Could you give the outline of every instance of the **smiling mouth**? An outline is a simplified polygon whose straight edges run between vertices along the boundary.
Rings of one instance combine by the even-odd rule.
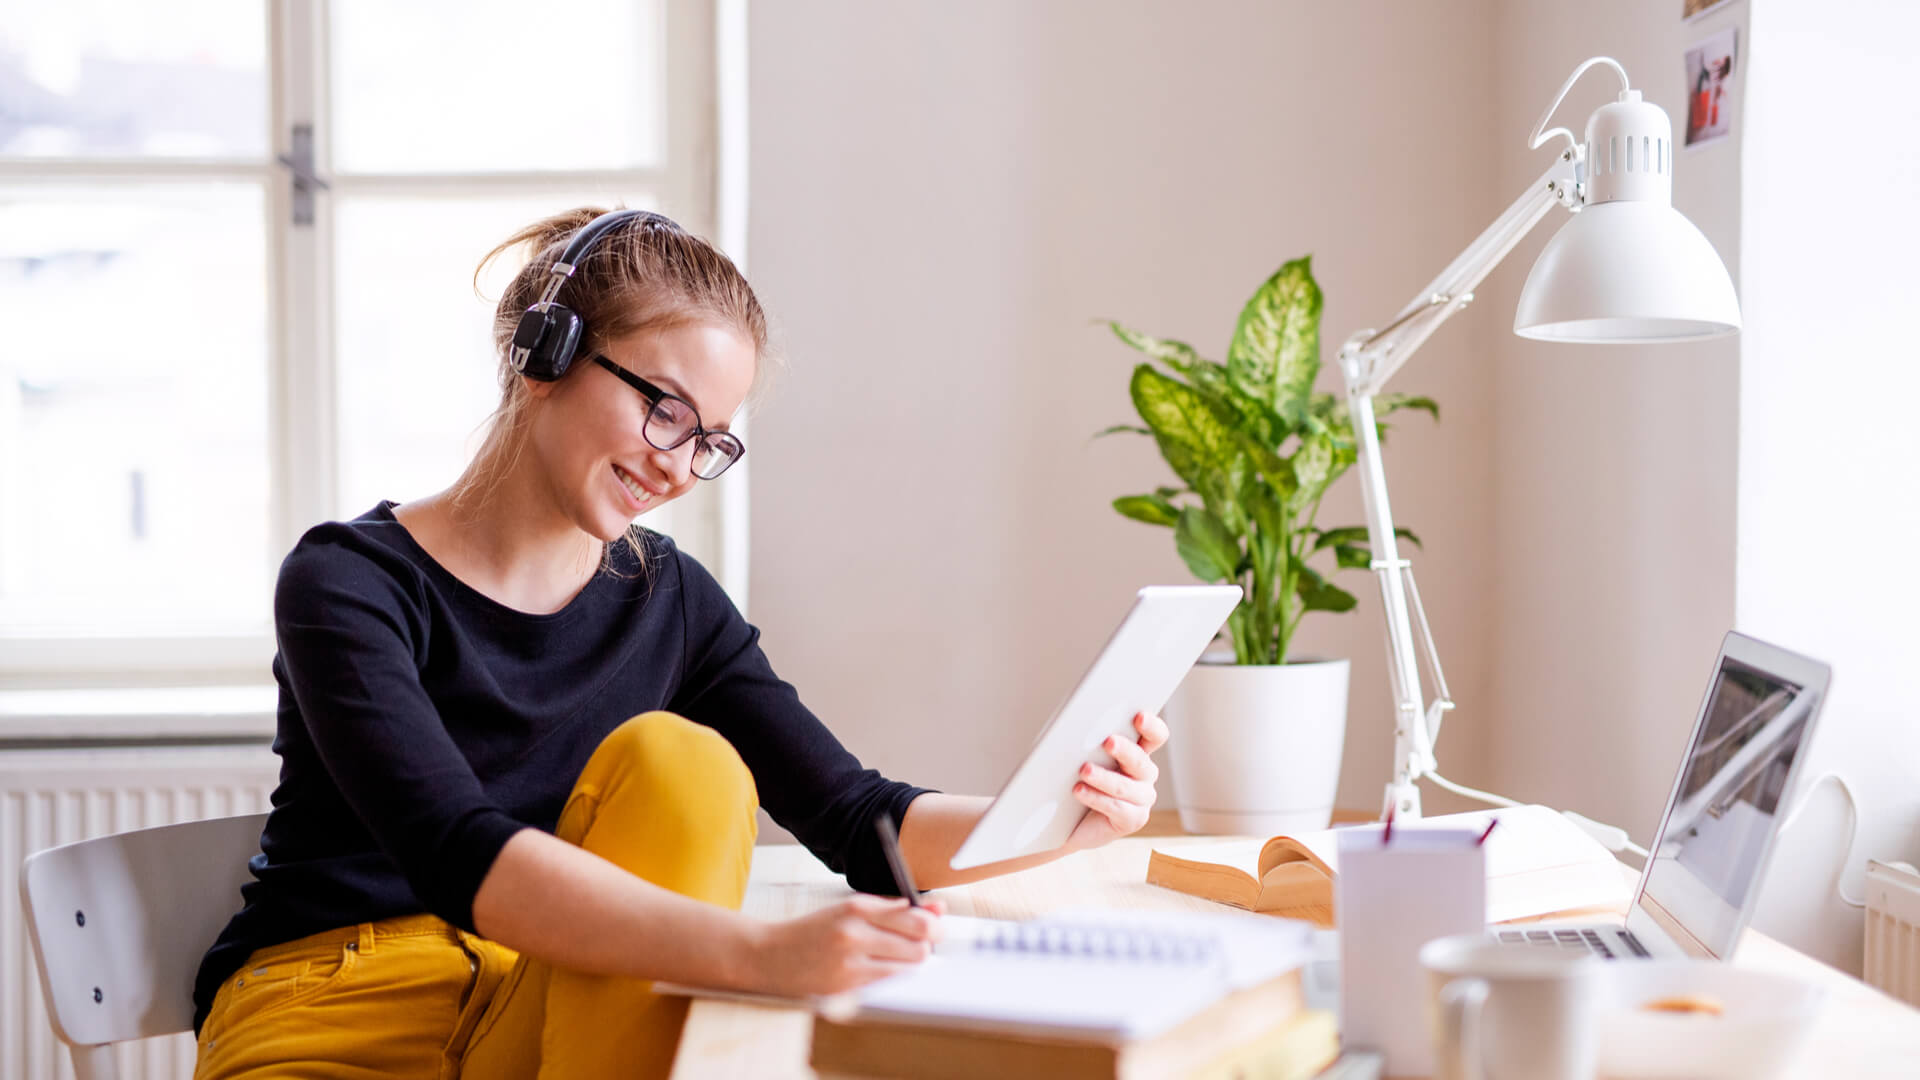
[[[617,478],[637,502],[644,506],[650,502],[654,497],[653,493],[644,488],[637,479],[616,464],[613,468]]]

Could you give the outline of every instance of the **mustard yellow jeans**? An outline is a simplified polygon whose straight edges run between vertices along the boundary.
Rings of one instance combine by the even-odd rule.
[[[669,1073],[685,1016],[686,1000],[655,995],[647,980],[582,974],[537,961],[424,913],[342,928],[256,951],[219,989],[200,1035],[196,1080],[254,1080],[265,1077],[354,1078],[665,1077]],[[569,796],[555,834],[663,888],[737,910],[743,898],[756,831],[757,796],[751,775],[729,743],[715,731],[666,712],[649,712],[623,723],[597,748]]]

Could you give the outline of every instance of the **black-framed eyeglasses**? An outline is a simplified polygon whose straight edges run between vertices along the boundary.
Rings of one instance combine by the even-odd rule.
[[[730,432],[709,430],[702,426],[697,411],[690,403],[616,364],[604,355],[596,354],[592,359],[639,392],[648,401],[648,412],[643,425],[643,434],[649,444],[659,450],[671,451],[691,439],[697,439],[691,465],[692,473],[705,481],[715,479],[745,454],[744,444]]]

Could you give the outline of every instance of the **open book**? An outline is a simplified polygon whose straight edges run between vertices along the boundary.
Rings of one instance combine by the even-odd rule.
[[[1486,841],[1488,922],[1500,922],[1586,908],[1624,909],[1631,897],[1620,866],[1610,852],[1551,807],[1529,806],[1442,816],[1395,824],[1394,830],[1436,828],[1483,830],[1495,818],[1499,822]],[[1338,834],[1349,829],[1381,831],[1382,825],[1374,823],[1288,836],[1155,848],[1150,857],[1146,882],[1244,909],[1307,920],[1327,928],[1334,924],[1333,881],[1338,869]]]

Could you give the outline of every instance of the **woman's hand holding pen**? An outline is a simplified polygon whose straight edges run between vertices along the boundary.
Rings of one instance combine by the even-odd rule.
[[[754,953],[758,992],[791,997],[831,994],[853,989],[925,960],[940,937],[940,916],[946,910],[942,902],[930,899],[921,907],[910,907],[906,900],[862,894],[793,920],[760,924]]]
[[[1156,797],[1155,784],[1160,771],[1149,755],[1167,742],[1169,730],[1159,715],[1136,714],[1133,723],[1139,735],[1137,742],[1111,736],[1101,745],[1115,760],[1116,768],[1105,768],[1089,762],[1082,765],[1073,795],[1092,812],[1083,817],[1067,841],[1066,848],[1074,851],[1098,846],[1137,831],[1146,824]]]

